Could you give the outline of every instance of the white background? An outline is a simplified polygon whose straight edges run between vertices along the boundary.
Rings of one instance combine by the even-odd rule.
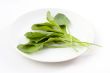
[[[110,4],[109,0],[0,0],[0,73],[110,73],[110,46],[109,48],[110,42]],[[9,38],[10,33],[8,31],[9,27],[11,27],[11,25],[16,19],[17,18],[23,14],[24,14],[30,11],[38,9],[42,9],[40,8],[55,8],[68,9],[78,14],[79,14],[91,23],[92,23],[96,30],[97,37],[96,38],[96,43],[97,43],[103,46],[102,48],[96,48],[90,52],[83,55],[78,58],[77,59],[62,63],[56,63],[52,64],[35,62],[30,60],[28,60],[22,57],[9,47],[11,47],[11,45],[10,45],[12,40],[10,39]]]

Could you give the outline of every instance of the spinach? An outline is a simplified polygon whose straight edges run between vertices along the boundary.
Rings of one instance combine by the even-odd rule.
[[[69,19],[68,20],[67,16],[61,13],[56,14],[55,17],[52,16],[50,12],[49,10],[47,13],[47,18],[46,16],[47,22],[41,23],[33,24],[31,28],[32,30],[32,32],[28,32],[23,35],[28,39],[29,39],[29,42],[25,44],[19,44],[17,47],[19,50],[25,53],[33,53],[45,48],[45,47],[50,48],[57,48],[70,47],[76,50],[77,51],[76,47],[82,46],[83,47],[87,47],[91,45],[96,45],[96,44],[85,42],[80,41],[80,40],[69,33],[68,34],[67,29],[69,32],[69,28],[68,28],[71,23]]]
[[[25,53],[32,53],[37,51],[43,48],[43,43],[38,43],[40,44],[21,44],[16,47],[21,51]]]
[[[54,18],[55,22],[60,25],[66,25],[66,26],[70,24],[70,22],[68,18],[63,14],[62,13],[58,13]]]

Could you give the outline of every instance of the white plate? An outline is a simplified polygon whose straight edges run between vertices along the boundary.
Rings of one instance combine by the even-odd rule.
[[[13,45],[17,46],[20,43],[24,43],[24,33],[31,30],[31,25],[35,23],[45,22],[46,20],[46,14],[48,10],[53,14],[51,15],[55,15],[57,13],[62,13],[66,15],[70,20],[72,24],[70,27],[70,33],[82,41],[90,42],[93,43],[94,39],[94,33],[93,29],[90,24],[91,23],[86,22],[82,17],[72,12],[67,10],[57,9],[40,9],[40,10],[33,11],[25,14],[18,18],[13,25],[11,31],[12,29],[12,34],[11,34],[15,44]],[[77,52],[72,48],[53,48],[42,50],[38,52],[31,54],[26,54],[20,51],[16,48],[19,53],[25,57],[26,57],[33,60],[43,62],[60,62],[70,60],[75,58],[79,56],[87,50],[86,46],[85,48],[78,48],[79,50],[79,52]]]

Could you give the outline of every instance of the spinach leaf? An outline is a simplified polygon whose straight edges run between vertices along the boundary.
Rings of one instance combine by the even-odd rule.
[[[32,25],[32,28],[31,26],[32,30],[38,30],[51,32],[61,32],[59,31],[58,31],[51,27],[47,25],[43,25],[36,24]]]
[[[45,22],[43,23],[34,24],[32,25],[41,26],[46,26],[53,27],[53,24],[48,23],[50,22]]]
[[[47,13],[47,19],[49,22],[54,21],[54,18],[51,14],[49,10]]]
[[[47,34],[39,32],[28,32],[24,34],[26,35],[25,36],[30,39],[37,38],[41,38],[46,36]]]
[[[21,51],[25,53],[32,53],[37,51],[43,48],[43,43],[39,43],[41,44],[21,44],[16,47]]]
[[[47,19],[49,22],[50,23],[57,27],[56,31],[57,30],[61,32],[62,32],[62,31],[59,25],[55,22],[54,18],[51,14],[49,10],[47,13]]]
[[[60,25],[64,25],[68,26],[70,23],[69,19],[63,14],[62,13],[58,13],[54,18],[55,22]]]

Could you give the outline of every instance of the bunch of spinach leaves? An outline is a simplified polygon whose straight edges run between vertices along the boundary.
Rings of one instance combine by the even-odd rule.
[[[47,13],[47,22],[37,24],[33,24],[31,28],[31,29],[35,31],[25,33],[25,37],[30,40],[25,44],[20,44],[16,47],[21,51],[27,53],[31,53],[36,52],[42,49],[49,48],[60,48],[67,47],[71,47],[77,51],[75,48],[76,47],[77,47],[81,46],[86,47],[91,45],[91,43],[85,42],[83,42],[78,39],[67,32],[68,28],[69,30],[68,26],[69,26],[71,22],[70,21],[64,14],[60,13],[56,14],[55,17],[52,16],[50,12],[49,10]]]

